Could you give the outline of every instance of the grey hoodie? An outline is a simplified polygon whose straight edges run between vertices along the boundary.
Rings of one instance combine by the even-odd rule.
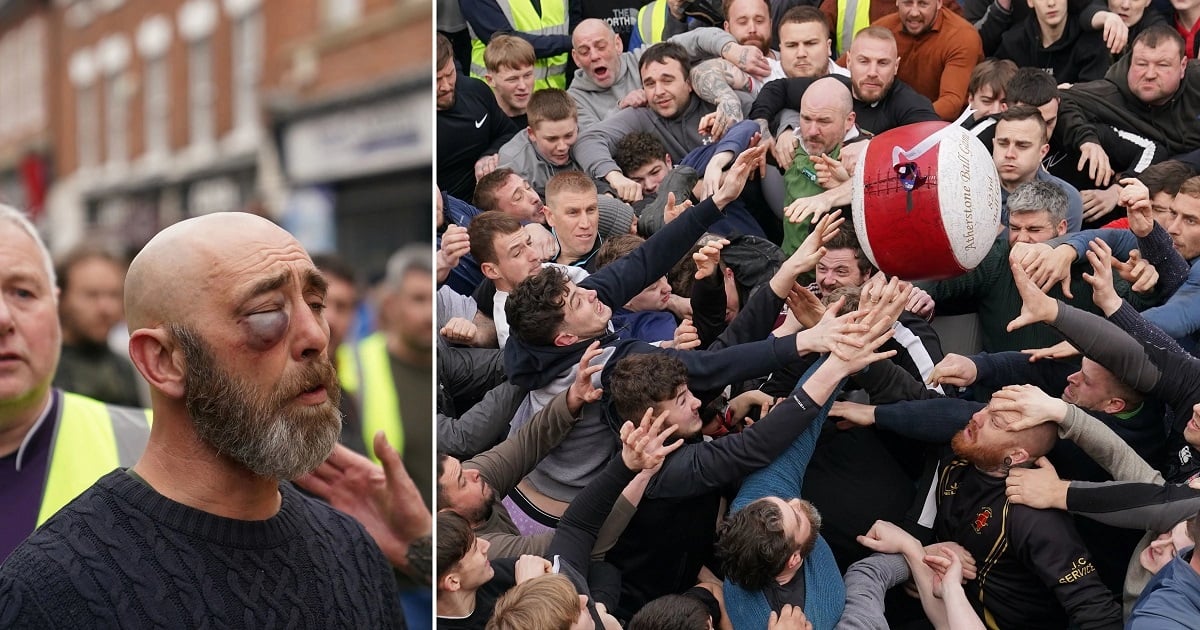
[[[625,52],[619,56],[615,82],[608,88],[599,87],[583,69],[577,69],[568,91],[578,105],[578,120],[581,133],[617,112],[619,101],[630,93],[642,88],[638,64],[645,47]],[[674,36],[669,41],[679,44],[694,58],[720,56],[722,47],[732,42],[736,43],[734,37],[722,29],[711,27],[704,27]]]

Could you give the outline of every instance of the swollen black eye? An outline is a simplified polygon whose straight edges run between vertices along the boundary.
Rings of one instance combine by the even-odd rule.
[[[287,329],[289,318],[285,312],[281,310],[250,314],[244,319],[244,326],[249,336],[248,345],[252,348],[258,350],[264,350],[278,343],[283,337]]]

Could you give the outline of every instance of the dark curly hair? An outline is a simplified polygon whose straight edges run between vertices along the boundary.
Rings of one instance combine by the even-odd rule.
[[[841,249],[852,249],[860,273],[869,276],[877,271],[865,254],[855,232],[853,225],[847,222],[840,227],[830,241],[825,245],[826,251],[830,252]]]
[[[618,141],[612,156],[618,167],[624,173],[628,174],[655,160],[663,160],[667,153],[665,146],[655,135],[647,132],[633,132],[626,135]]]
[[[687,371],[683,362],[671,355],[660,353],[646,353],[627,356],[616,363],[611,370],[606,388],[612,399],[614,407],[620,418],[638,424],[647,408],[663,401],[672,400],[681,386],[687,386]]]
[[[552,266],[543,268],[536,274],[519,283],[511,293],[505,305],[505,311],[512,333],[525,343],[537,346],[551,346],[564,321],[564,307],[568,290],[568,278],[564,272]]]
[[[797,547],[787,535],[784,527],[783,514],[776,504],[766,499],[759,499],[726,518],[718,529],[715,553],[729,579],[747,590],[760,590],[784,570],[791,555],[799,549],[802,558],[807,558],[815,545],[821,524],[820,515],[810,503],[803,501],[802,506],[811,525],[810,536]]]

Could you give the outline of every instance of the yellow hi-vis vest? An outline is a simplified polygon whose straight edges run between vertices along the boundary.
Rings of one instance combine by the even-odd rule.
[[[63,392],[53,437],[46,480],[37,520],[39,527],[55,513],[106,474],[119,467],[131,467],[142,454],[149,436],[150,414],[148,410],[113,406],[75,394]]]
[[[542,0],[540,16],[530,0],[495,0],[515,31],[535,35],[569,35],[567,8],[567,0]],[[564,52],[550,57],[537,59],[534,64],[535,84],[534,89],[555,88],[566,89],[566,71],[569,53]],[[485,44],[471,29],[472,49],[470,75],[482,79],[486,73],[484,58]]]
[[[372,459],[378,463],[378,458],[374,452],[374,434],[383,429],[390,445],[402,454],[404,446],[404,434],[399,402],[390,366],[385,337],[382,332],[376,332],[360,341],[354,348],[338,351],[338,375],[344,392],[355,397],[361,414],[363,437],[366,448]]]
[[[668,4],[667,0],[655,0],[639,8],[636,28],[643,45],[648,46],[664,41],[663,34],[667,18]]]
[[[870,0],[837,0],[837,14],[839,22],[837,26],[835,35],[837,53],[833,56],[838,57],[849,49],[854,36],[858,31],[870,26]]]

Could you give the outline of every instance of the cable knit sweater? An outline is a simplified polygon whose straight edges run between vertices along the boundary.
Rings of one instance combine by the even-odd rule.
[[[281,484],[282,503],[278,514],[264,521],[244,521],[220,517],[171,501],[121,469],[105,476],[50,519],[0,566],[0,628],[405,628],[391,568],[361,526],[351,518],[302,495],[289,484]]]

